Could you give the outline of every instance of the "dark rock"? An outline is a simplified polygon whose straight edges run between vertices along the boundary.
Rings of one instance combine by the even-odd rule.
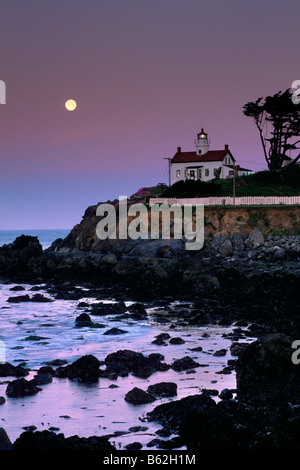
[[[101,363],[95,356],[91,355],[85,355],[80,358],[73,363],[64,367],[60,367],[55,371],[57,377],[62,378],[67,378],[72,379],[79,378],[83,382],[94,382],[98,380],[99,374],[99,368]]]
[[[53,367],[60,366],[67,364],[68,361],[67,360],[59,359],[56,359],[46,362],[49,366],[55,366]]]
[[[130,391],[126,394],[124,399],[129,403],[135,405],[140,405],[150,403],[156,400],[156,398],[148,393],[139,388],[135,387]]]
[[[25,287],[20,285],[17,285],[9,289],[11,291],[24,291],[25,289]]]
[[[55,373],[54,369],[50,366],[42,366],[42,368],[41,366],[37,372],[38,375],[42,375],[47,374],[54,376],[55,374]]]
[[[37,293],[32,296],[30,300],[32,302],[47,302],[49,303],[55,301],[52,299],[48,298],[43,295],[39,293]]]
[[[87,313],[83,313],[76,317],[75,322],[75,326],[81,328],[79,327],[93,326],[94,323],[92,321],[90,317]]]
[[[6,395],[11,398],[21,397],[34,395],[41,391],[42,389],[36,386],[35,382],[33,380],[27,381],[26,379],[22,378],[21,379],[17,379],[10,382],[7,386],[6,391]]]
[[[130,372],[134,375],[138,377],[145,378],[149,377],[153,373],[157,371],[164,371],[169,369],[168,365],[161,362],[160,357],[159,358],[155,355],[151,355],[148,357],[144,356],[142,353],[138,353],[130,350],[121,350],[110,354],[106,357],[105,362],[107,370],[102,373],[114,373],[120,376],[127,376]]]
[[[200,366],[200,364],[195,361],[190,357],[188,356],[186,356],[180,359],[176,360],[175,360],[171,366],[172,369],[176,371],[181,371],[189,369],[192,369]]]
[[[276,333],[263,336],[245,347],[239,356],[236,365],[236,371],[237,387],[238,393],[244,397],[258,396],[262,399],[268,400],[270,395],[277,396],[282,401],[284,396],[291,399],[299,394],[300,390],[299,368],[293,364],[291,359],[292,353],[292,339],[281,333]]]
[[[129,430],[131,432],[137,433],[138,432],[144,432],[148,430],[149,428],[146,426],[132,426],[134,427],[130,427]]]
[[[28,375],[29,371],[21,366],[22,365],[15,366],[7,362],[5,363],[0,363],[0,377],[12,376],[19,377],[23,377]]]
[[[104,437],[93,436],[86,438],[75,436],[65,438],[63,434],[56,434],[53,432],[44,430],[46,431],[35,431],[37,432],[27,431],[21,434],[19,438],[15,441],[14,446],[16,450],[28,450],[32,451],[41,450],[90,450],[108,452],[116,450],[114,446]]]
[[[0,405],[3,405],[6,401],[5,397],[1,396],[0,397]]]
[[[156,384],[148,386],[147,392],[155,396],[164,397],[171,397],[177,395],[177,385],[176,383],[168,382],[161,382]]]
[[[143,445],[141,443],[137,442],[132,442],[134,443],[127,444],[125,447],[126,450],[138,450],[142,449]]]
[[[219,397],[220,398],[223,400],[225,400],[233,398],[233,394],[232,393],[229,389],[226,388],[224,389],[220,392]]]
[[[218,357],[225,356],[227,351],[226,349],[221,349],[217,351],[213,354],[213,355]]]
[[[117,328],[111,328],[111,329],[106,331],[106,332],[102,333],[105,335],[116,335],[128,333],[128,331]]]
[[[14,447],[9,438],[6,432],[3,428],[0,428],[0,450],[14,450]]]
[[[129,314],[126,314],[131,318],[135,320],[140,320],[147,319],[147,312],[144,306],[140,303],[136,303],[128,307]]]
[[[177,345],[184,344],[185,342],[182,338],[178,337],[174,337],[170,339],[169,343],[172,344]]]
[[[200,346],[193,348],[189,348],[190,351],[199,352],[203,350],[204,349]]]
[[[7,300],[7,302],[14,303],[28,302],[30,301],[30,297],[27,293],[26,295],[17,296],[13,297],[9,297]]]
[[[177,430],[181,424],[185,422],[187,417],[191,414],[197,411],[214,409],[216,405],[215,401],[205,394],[197,395],[188,396],[182,399],[159,405],[146,415],[149,421],[156,421],[165,426],[173,430]]]
[[[46,374],[39,374],[35,375],[33,379],[32,378],[32,383],[34,383],[37,385],[44,385],[52,382],[52,374],[44,373]]]

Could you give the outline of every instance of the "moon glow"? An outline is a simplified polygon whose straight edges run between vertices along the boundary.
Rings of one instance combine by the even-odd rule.
[[[65,108],[69,111],[74,111],[76,109],[77,105],[76,101],[72,99],[70,99],[65,102]]]

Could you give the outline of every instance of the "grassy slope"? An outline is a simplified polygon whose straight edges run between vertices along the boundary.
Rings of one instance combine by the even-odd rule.
[[[237,177],[235,181],[236,189],[236,196],[285,196],[300,195],[300,165],[291,167],[287,167],[279,171],[263,171],[247,176]],[[164,191],[163,197],[197,197],[220,196],[232,196],[233,192],[233,181],[231,178],[224,180],[213,180],[207,183],[199,181],[181,181]]]

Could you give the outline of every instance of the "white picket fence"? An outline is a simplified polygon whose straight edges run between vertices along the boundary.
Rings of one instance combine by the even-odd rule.
[[[150,198],[149,205],[157,204],[162,204],[164,203],[168,205],[176,204],[183,205],[195,205],[199,204],[206,205],[273,205],[300,205],[300,196],[245,196],[243,197],[218,197],[196,198]]]

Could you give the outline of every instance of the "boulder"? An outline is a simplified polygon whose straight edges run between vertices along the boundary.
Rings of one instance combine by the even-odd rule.
[[[128,331],[124,330],[114,327],[115,328],[112,328],[103,333],[105,335],[118,335],[128,333]]]
[[[255,229],[250,232],[248,237],[245,242],[246,247],[249,248],[254,248],[259,246],[263,244],[264,242],[264,236],[260,230],[256,229]]]
[[[13,365],[7,362],[5,363],[0,363],[0,377],[14,376],[15,377],[23,377],[28,375],[29,371],[21,366],[20,365],[16,366]]]
[[[33,380],[27,381],[26,379],[22,378],[21,379],[17,379],[10,382],[7,386],[6,391],[6,395],[11,398],[21,397],[34,395],[41,391],[42,389],[36,386],[36,384]]]
[[[91,319],[89,315],[87,313],[83,313],[76,317],[75,322],[75,326],[81,328],[79,327],[93,326],[94,324]]]
[[[108,452],[116,450],[114,446],[110,443],[106,437],[92,436],[87,438],[78,436],[76,435],[65,438],[62,433],[58,434],[54,432],[45,430],[46,431],[27,431],[22,433],[19,438],[15,442],[13,447],[17,450],[24,450],[28,451],[47,450],[53,451],[54,450],[90,450]]]
[[[156,384],[148,386],[147,392],[151,394],[152,395],[162,397],[171,397],[177,395],[177,384],[172,382],[161,382]]]
[[[0,428],[0,450],[14,450],[14,447],[9,438],[6,432],[3,428]]]
[[[223,256],[225,257],[232,256],[233,252],[233,247],[231,241],[228,239],[222,243],[222,244],[219,250],[219,253]]]
[[[72,379],[79,378],[83,382],[94,382],[98,380],[99,374],[99,368],[101,363],[95,356],[91,355],[85,355],[80,358],[73,363],[64,367],[60,367],[55,371],[57,377],[62,378],[67,378]]]
[[[268,399],[269,396],[277,396],[281,399],[288,397],[292,400],[300,391],[300,367],[292,363],[292,355],[293,351],[292,346],[293,340],[280,332],[273,334],[268,334],[249,344],[241,351],[236,363],[236,375],[238,396],[241,396],[246,399],[257,396],[261,399]]]
[[[175,360],[171,366],[172,369],[179,372],[180,371],[186,370],[188,369],[192,369],[200,366],[200,364],[195,361],[195,360],[188,356],[185,356],[185,357]]]
[[[147,404],[152,402],[156,400],[156,398],[152,395],[139,388],[135,387],[126,394],[124,399],[129,403],[134,405],[138,405]]]
[[[216,405],[215,401],[207,395],[203,394],[199,395],[193,395],[177,400],[159,405],[152,410],[151,412],[147,413],[147,417],[148,421],[156,421],[165,426],[173,430],[177,430],[185,421],[188,416],[196,412],[214,409]]]

